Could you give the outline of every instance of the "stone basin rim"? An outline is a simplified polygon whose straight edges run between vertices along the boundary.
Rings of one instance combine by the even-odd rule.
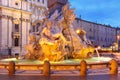
[[[50,61],[50,63],[51,65],[79,65],[81,61],[85,59],[82,59],[79,62],[78,61],[77,62],[73,60],[73,61],[70,62],[62,62],[61,60],[60,62],[52,62]],[[106,61],[105,59],[104,61],[88,62],[86,61],[87,64],[89,65],[99,65],[100,64],[102,65],[102,64],[108,64],[110,60],[112,60],[112,58],[107,57],[109,60]],[[43,65],[44,64],[44,61],[40,61],[40,63],[38,64],[38,63],[27,63],[25,62],[25,63],[21,63],[21,62],[15,62],[16,65]],[[0,64],[8,64],[10,61],[2,61],[2,60],[0,60]],[[105,56],[104,58],[106,58]],[[11,60],[11,61],[13,61]],[[102,57],[103,58],[103,57]],[[69,61],[69,60],[68,60]]]

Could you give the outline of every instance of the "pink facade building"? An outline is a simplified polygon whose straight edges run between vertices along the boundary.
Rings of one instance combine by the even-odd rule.
[[[10,53],[14,54],[13,55],[17,53],[21,55],[25,52],[25,46],[29,41],[28,39],[30,30],[31,30],[33,23],[35,27],[37,23],[34,22],[36,22],[43,19],[44,17],[43,13],[42,12],[43,9],[47,9],[47,0],[0,0],[0,54],[6,55]]]

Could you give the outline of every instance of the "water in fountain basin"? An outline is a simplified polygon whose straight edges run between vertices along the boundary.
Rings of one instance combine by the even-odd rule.
[[[10,58],[6,59],[2,59],[1,58],[0,63],[7,63],[11,61],[13,61],[17,64],[43,64],[44,62],[45,61],[34,60],[20,59],[13,58]],[[108,62],[112,59],[108,57],[93,57],[88,59],[83,59],[88,63],[97,63],[104,62]],[[84,60],[82,59],[70,59],[69,60],[57,61],[58,62],[49,61],[53,64],[79,64],[81,60]]]

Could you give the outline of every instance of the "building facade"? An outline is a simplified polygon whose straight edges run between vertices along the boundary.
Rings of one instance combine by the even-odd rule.
[[[95,45],[103,47],[109,47],[113,45],[114,42],[115,44],[116,40],[116,28],[110,27],[112,26],[100,24],[88,21],[77,18],[76,19],[73,24],[75,29],[75,30],[80,29],[82,29],[86,31],[86,35],[88,39],[89,39],[93,42],[94,42]]]
[[[18,53],[23,53],[25,49],[24,46],[25,45],[27,44],[29,40],[28,40],[30,29],[31,31],[31,25],[36,25],[35,21],[36,22],[37,22],[45,17],[42,15],[42,11],[45,9],[47,9],[47,0],[0,0],[0,54],[10,54],[10,56],[12,52],[13,54]]]

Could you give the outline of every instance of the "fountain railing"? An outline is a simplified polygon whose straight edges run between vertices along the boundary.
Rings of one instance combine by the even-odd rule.
[[[61,64],[63,63],[59,64],[61,63],[57,64],[53,64],[48,61],[44,61],[44,63],[40,64],[17,64],[13,61],[11,61],[8,63],[0,63],[0,68],[3,68],[8,70],[8,74],[10,75],[14,75],[16,70],[23,70],[22,68],[24,67],[24,70],[29,68],[34,68],[31,70],[37,70],[35,69],[43,71],[43,75],[50,75],[52,70],[56,70],[56,67],[57,68],[60,68],[58,69],[57,70],[62,70],[64,66],[64,69],[66,66],[68,71],[68,67],[69,68],[73,70],[79,70],[80,71],[80,75],[83,76],[87,75],[87,69],[92,68],[94,66],[101,66],[101,68],[103,64],[104,65],[109,68],[109,73],[112,74],[117,74],[118,72],[118,65],[120,65],[120,62],[119,64],[116,60],[112,59],[111,61],[107,62],[92,63],[85,63],[87,62],[83,60],[79,63],[71,64]],[[59,67],[62,66],[62,68]],[[73,68],[70,68],[71,67]]]

